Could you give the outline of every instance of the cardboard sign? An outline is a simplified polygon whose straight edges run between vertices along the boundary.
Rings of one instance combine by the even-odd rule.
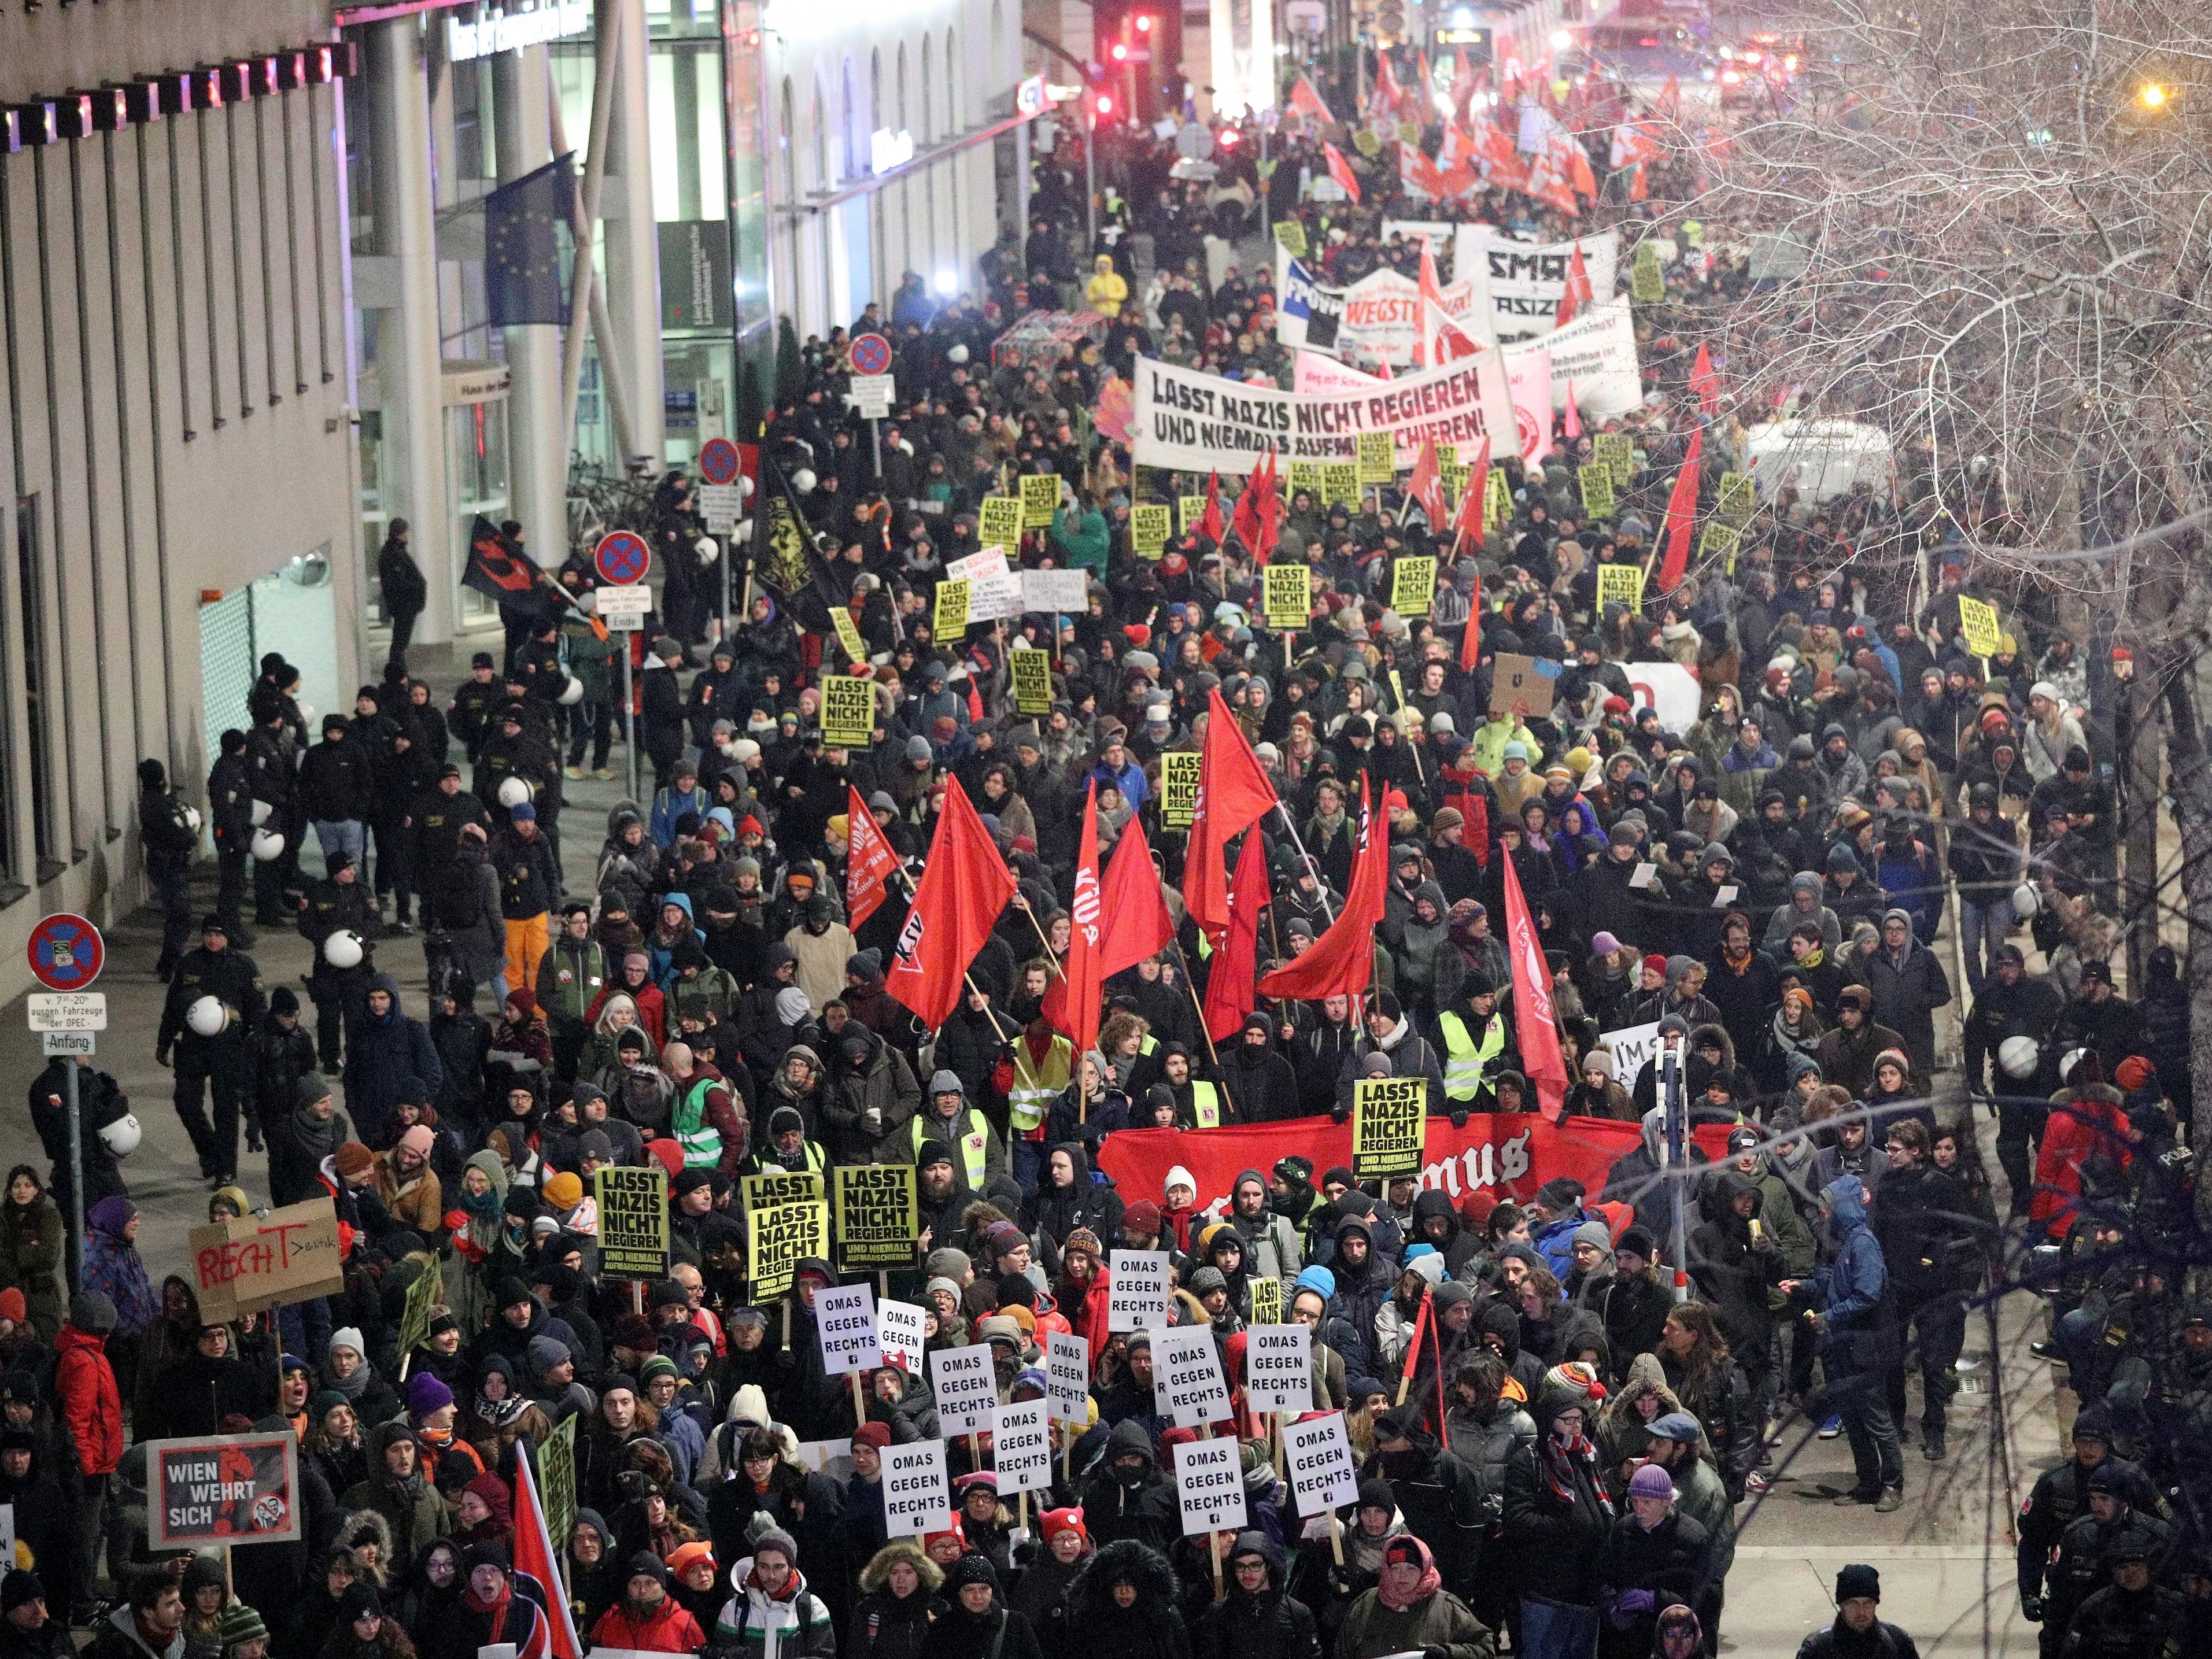
[[[1598,566],[1596,572],[1596,599],[1601,610],[1607,604],[1619,603],[1632,614],[1641,611],[1644,577],[1642,566],[1632,562]]]
[[[1199,531],[1206,509],[1207,497],[1201,495],[1179,496],[1179,520],[1183,534],[1188,535]]]
[[[1164,504],[1141,503],[1132,506],[1130,519],[1130,536],[1132,550],[1137,556],[1150,560],[1158,559],[1173,531],[1172,509]]]
[[[1199,752],[1176,750],[1160,754],[1161,816],[1162,829],[1188,830],[1194,817],[1202,756]]]
[[[1986,658],[1997,653],[2001,641],[2001,630],[1997,611],[1993,605],[1962,594],[1959,598],[1960,631],[1970,653],[1978,658]]]
[[[909,1304],[887,1301],[878,1306],[876,1316],[878,1340],[884,1364],[896,1365],[911,1376],[920,1375],[923,1369],[927,1316],[925,1310]]]
[[[1302,1413],[1314,1409],[1310,1357],[1310,1328],[1297,1323],[1252,1326],[1248,1332],[1246,1393],[1248,1408],[1256,1412]]]
[[[827,1260],[830,1252],[828,1206],[818,1201],[786,1204],[747,1210],[747,1258],[754,1302],[774,1301],[792,1291],[799,1263],[808,1257]]]
[[[1167,1327],[1170,1320],[1170,1253],[1164,1251],[1140,1251],[1116,1249],[1111,1253],[1105,1269],[1109,1278],[1109,1332]]]
[[[770,1208],[783,1204],[822,1201],[825,1197],[821,1174],[811,1170],[790,1171],[777,1170],[738,1179],[738,1198],[741,1207],[746,1210]]]
[[[1353,1085],[1353,1173],[1359,1179],[1419,1173],[1425,1136],[1426,1079],[1421,1077],[1401,1078],[1360,1078]]]
[[[1279,1279],[1270,1277],[1255,1277],[1248,1281],[1250,1311],[1249,1324],[1254,1326],[1282,1323],[1284,1316],[1284,1285]]]
[[[1016,710],[1022,714],[1040,715],[1049,714],[1052,699],[1050,659],[1047,651],[1018,647],[1010,653],[1011,678]]]
[[[243,1314],[343,1291],[344,1283],[333,1200],[325,1195],[258,1216],[250,1215],[191,1229],[188,1236],[202,1316],[207,1322],[228,1322]]]
[[[952,1519],[946,1470],[945,1442],[939,1438],[886,1447],[882,1453],[882,1485],[887,1534],[920,1536],[949,1528]]]
[[[1404,618],[1429,615],[1436,584],[1437,560],[1433,556],[1402,555],[1396,559],[1394,568],[1391,608]]]
[[[1389,432],[1364,432],[1356,434],[1355,459],[1357,482],[1361,486],[1389,483],[1395,476],[1394,443]]]
[[[1312,603],[1310,568],[1303,563],[1273,563],[1265,568],[1263,583],[1263,620],[1267,628],[1292,632],[1304,628],[1309,619]]]
[[[1640,304],[1656,304],[1665,298],[1665,283],[1656,246],[1649,240],[1638,246],[1632,264],[1630,290],[1632,300]]]
[[[1611,1053],[1613,1079],[1625,1089],[1632,1089],[1644,1066],[1656,1055],[1659,1047],[1659,1022],[1655,1021],[1604,1033],[1600,1039]]]
[[[155,1441],[148,1446],[148,1542],[155,1550],[195,1550],[222,1546],[299,1541],[302,1536],[297,1439],[289,1431]]]
[[[1053,1481],[1051,1437],[1045,1400],[1036,1400],[998,1406],[992,1423],[994,1467],[1001,1498],[1012,1492],[1048,1490]]]
[[[1240,1442],[1231,1437],[1176,1444],[1173,1468],[1180,1502],[1182,1534],[1187,1536],[1245,1528],[1247,1518]]]
[[[1323,490],[1327,505],[1354,505],[1358,502],[1359,481],[1358,465],[1353,462],[1328,462],[1322,464],[1325,477]]]
[[[1486,477],[1483,520],[1485,527],[1509,523],[1513,516],[1514,506],[1510,488],[1503,468],[1492,465]]]
[[[948,579],[939,582],[935,591],[932,627],[934,636],[939,640],[954,638],[964,633],[969,625],[972,597],[972,583],[962,579]]]
[[[1615,510],[1615,491],[1613,473],[1609,465],[1594,462],[1577,467],[1577,479],[1585,516],[1592,520],[1609,517]]]
[[[855,1371],[878,1369],[884,1362],[877,1334],[872,1286],[863,1282],[820,1291],[814,1300],[817,1338],[826,1376],[842,1376]]]
[[[1156,1330],[1152,1338],[1154,1383],[1157,1408],[1180,1426],[1196,1428],[1230,1417],[1230,1394],[1210,1325],[1198,1325]]]
[[[1023,570],[1019,574],[1023,612],[1054,615],[1079,615],[1087,612],[1089,574],[1082,568]]]
[[[823,744],[831,749],[865,750],[872,744],[877,703],[874,682],[871,679],[837,674],[823,674],[819,682],[822,695],[820,718]]]
[[[867,661],[868,653],[856,621],[848,609],[841,605],[830,608],[830,619],[838,641],[851,664],[859,665]]]
[[[1024,607],[1022,576],[1012,569],[1003,547],[994,545],[947,563],[945,575],[969,583],[969,624],[1018,615]]]
[[[414,1258],[422,1269],[408,1285],[397,1339],[397,1349],[404,1357],[427,1339],[428,1326],[435,1310],[445,1304],[443,1271],[440,1257],[426,1253],[416,1253]],[[6,1559],[4,1553],[0,1553],[0,1559]]]
[[[993,1352],[988,1342],[932,1351],[928,1355],[929,1382],[942,1431],[947,1434],[976,1431],[989,1427],[999,1402]]]
[[[1626,488],[1632,481],[1634,468],[1633,441],[1627,433],[1597,434],[1592,440],[1593,463],[1602,463],[1609,471],[1615,494]]]
[[[1049,527],[1060,501],[1062,481],[1057,473],[1023,474],[1018,483],[1024,529]]]
[[[1281,1426],[1285,1468],[1301,1513],[1318,1514],[1358,1502],[1358,1479],[1342,1412],[1334,1412],[1301,1422],[1284,1422]]]
[[[915,1171],[911,1164],[839,1164],[833,1168],[836,1227],[841,1268],[849,1273],[911,1266],[915,1261],[918,1218]]]
[[[1553,680],[1540,672],[1536,659],[1522,654],[1500,653],[1493,660],[1488,709],[1492,718],[1511,717],[1520,707],[1528,714],[1540,719],[1548,714],[1555,697]]]
[[[1023,529],[1023,505],[1019,498],[1012,496],[988,496],[980,504],[978,537],[980,544],[1009,546],[1018,543]]]
[[[1310,460],[1294,460],[1289,464],[1285,480],[1286,487],[1292,494],[1303,489],[1318,496],[1325,489],[1327,483],[1327,463]]]
[[[1046,1356],[1047,1404],[1052,1421],[1087,1425],[1090,1417],[1089,1352],[1086,1340],[1072,1333],[1047,1332]]]

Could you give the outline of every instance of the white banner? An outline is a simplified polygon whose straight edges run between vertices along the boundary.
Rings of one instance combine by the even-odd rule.
[[[1631,707],[1648,704],[1657,712],[1662,729],[1678,735],[1686,734],[1698,721],[1701,693],[1700,684],[1694,669],[1675,663],[1631,663],[1624,665],[1629,681]]]
[[[1539,244],[1513,239],[1491,225],[1465,224],[1457,227],[1455,246],[1455,270],[1462,280],[1472,282],[1476,311],[1489,319],[1493,337],[1503,341],[1553,332],[1559,300],[1564,292],[1574,241]],[[1579,240],[1594,301],[1611,299],[1615,283],[1619,244],[1618,232],[1609,230]]]
[[[942,1431],[947,1434],[977,1431],[990,1427],[999,1403],[993,1353],[988,1342],[956,1348],[934,1350],[928,1354],[930,1387]]]
[[[865,1282],[817,1291],[815,1308],[818,1341],[826,1375],[840,1376],[860,1370],[879,1369],[883,1363],[876,1328],[872,1287]]]
[[[1047,1399],[1052,1420],[1087,1425],[1090,1413],[1089,1370],[1090,1358],[1086,1339],[1072,1334],[1049,1331],[1046,1333]]]
[[[1115,1249],[1109,1258],[1109,1332],[1121,1332],[1168,1325],[1170,1317],[1170,1257],[1166,1251],[1140,1251]]]
[[[945,573],[949,579],[963,579],[971,582],[969,618],[971,623],[1017,616],[1024,610],[1022,575],[1012,569],[1003,547],[992,547],[948,562]]]
[[[1328,350],[1351,363],[1406,368],[1413,364],[1419,313],[1418,283],[1389,269],[1374,271],[1346,289],[1323,285],[1305,262],[1293,258],[1279,243],[1275,246],[1278,341],[1285,345]],[[1441,289],[1445,312],[1482,343],[1495,343],[1487,312],[1478,305],[1474,283],[1461,280]]]
[[[999,1406],[993,1425],[994,1467],[999,1494],[1048,1489],[1052,1483],[1051,1446],[1046,1401],[1039,1400]]]
[[[1281,1425],[1285,1468],[1301,1513],[1316,1515],[1358,1501],[1358,1479],[1342,1412],[1334,1412],[1322,1417]]]
[[[1297,461],[1355,461],[1360,433],[1389,432],[1394,438],[1395,465],[1410,470],[1425,441],[1451,447],[1459,459],[1471,460],[1485,438],[1513,433],[1516,426],[1503,354],[1494,348],[1433,370],[1357,392],[1299,394],[1242,384],[1146,357],[1137,359],[1132,423],[1133,464],[1203,473],[1212,471],[1242,476],[1272,447],[1285,465]]]
[[[887,1533],[891,1535],[920,1535],[948,1528],[951,1519],[944,1440],[932,1439],[886,1447],[882,1453],[882,1485]]]
[[[1385,383],[1378,378],[1319,352],[1301,348],[1294,355],[1294,391],[1299,393],[1352,390]]]
[[[1565,410],[1570,385],[1585,419],[1601,420],[1628,412],[1644,402],[1640,363],[1628,300],[1625,297],[1601,302],[1579,313],[1566,326],[1506,350],[1510,362],[1516,351],[1542,350],[1548,356],[1553,409]]]
[[[1507,351],[1508,375],[1516,417],[1519,452],[1525,465],[1533,465],[1552,448],[1553,400],[1548,354],[1540,343]]]
[[[926,1341],[926,1315],[923,1310],[908,1303],[885,1302],[877,1309],[877,1333],[884,1363],[902,1369],[911,1376],[921,1373]]]
[[[1248,1523],[1241,1456],[1241,1442],[1232,1437],[1176,1444],[1173,1449],[1173,1470],[1180,1500],[1182,1533],[1188,1537],[1222,1530],[1242,1530]]]

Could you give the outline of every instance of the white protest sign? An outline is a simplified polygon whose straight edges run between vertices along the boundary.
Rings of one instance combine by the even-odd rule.
[[[1255,1325],[1248,1329],[1246,1392],[1248,1407],[1254,1412],[1302,1413],[1314,1408],[1310,1362],[1310,1328],[1297,1324]]]
[[[948,578],[967,580],[971,583],[969,617],[971,623],[1018,615],[1022,608],[1022,581],[1019,574],[1011,570],[1003,548],[993,547],[949,562],[945,568]]]
[[[1317,1513],[1357,1502],[1358,1484],[1343,1415],[1340,1412],[1281,1425],[1285,1467],[1301,1512]]]
[[[1039,1400],[999,1406],[993,1423],[994,1464],[1000,1496],[1012,1492],[1046,1490],[1052,1483],[1051,1443],[1046,1401]]]
[[[1166,1251],[1139,1251],[1115,1249],[1109,1260],[1109,1332],[1122,1332],[1167,1326],[1170,1317],[1170,1256]]]
[[[1489,225],[1466,223],[1455,227],[1454,257],[1455,277],[1473,283],[1478,313],[1486,311],[1497,339],[1504,340],[1553,332],[1559,302],[1567,284],[1575,241],[1540,244],[1522,240]],[[1579,240],[1594,302],[1613,298],[1619,253],[1619,233],[1610,230]]]
[[[912,1376],[921,1370],[926,1344],[926,1313],[921,1308],[899,1302],[884,1302],[876,1310],[877,1333],[884,1364],[897,1366]]]
[[[1090,1414],[1088,1342],[1082,1336],[1054,1331],[1047,1333],[1046,1370],[1049,1414],[1053,1421],[1087,1425]]]
[[[877,1335],[872,1287],[865,1282],[818,1291],[815,1302],[817,1336],[826,1375],[838,1376],[880,1367],[884,1361]]]
[[[1625,297],[1596,305],[1578,313],[1566,326],[1543,335],[1532,343],[1548,355],[1553,408],[1564,410],[1570,386],[1584,419],[1611,417],[1638,407],[1644,400],[1638,355],[1628,300]]]
[[[1656,1021],[1601,1034],[1601,1042],[1607,1047],[1611,1054],[1613,1080],[1626,1089],[1632,1089],[1644,1067],[1659,1051],[1659,1023]]]
[[[1701,694],[1699,679],[1692,668],[1676,663],[1638,663],[1626,665],[1632,707],[1648,705],[1657,713],[1662,730],[1680,734],[1688,732],[1697,722]]]
[[[1069,569],[1026,570],[1021,573],[1022,608],[1024,612],[1081,615],[1087,611],[1088,574],[1083,568]]]
[[[1228,1418],[1231,1411],[1230,1396],[1211,1327],[1202,1325],[1155,1331],[1152,1345],[1155,1394],[1158,1409],[1171,1416],[1176,1425],[1194,1428]]]
[[[999,1402],[992,1350],[986,1343],[934,1351],[928,1357],[930,1385],[942,1432],[947,1434],[973,1432],[989,1428]]]
[[[890,1535],[915,1535],[948,1529],[951,1521],[945,1443],[940,1438],[887,1447],[881,1455],[886,1531]]]
[[[1244,1528],[1248,1524],[1239,1440],[1231,1437],[1180,1443],[1174,1447],[1174,1473],[1181,1504],[1182,1531],[1186,1536]]]

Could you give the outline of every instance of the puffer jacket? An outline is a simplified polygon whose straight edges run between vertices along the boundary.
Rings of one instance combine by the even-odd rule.
[[[887,1163],[908,1161],[908,1124],[921,1106],[921,1089],[906,1058],[856,1021],[848,1023],[839,1043],[865,1040],[869,1046],[868,1058],[855,1064],[837,1052],[820,1098],[820,1112],[832,1152],[838,1163]]]
[[[1524,1451],[1534,1445],[1535,1426],[1528,1413],[1512,1401],[1500,1398],[1486,1414],[1455,1401],[1448,1412],[1444,1426],[1449,1453],[1474,1472],[1479,1482],[1482,1510],[1495,1538],[1502,1526],[1507,1464],[1516,1451]]]

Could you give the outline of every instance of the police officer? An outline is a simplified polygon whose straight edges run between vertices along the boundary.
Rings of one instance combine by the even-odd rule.
[[[472,657],[470,679],[462,683],[447,706],[447,729],[460,739],[471,763],[490,728],[492,714],[506,702],[506,692],[498,679],[494,655],[482,651]]]
[[[2021,948],[2008,942],[1999,948],[1991,974],[1977,993],[1965,1024],[1964,1066],[1968,1088],[1990,1091],[1996,1097],[2000,1126],[1996,1151],[2011,1187],[2013,1218],[2025,1217],[2034,1189],[2031,1142],[2039,1143],[2048,1110],[2044,1099],[2057,1088],[2056,1048],[2048,1042],[2065,1007],[2058,990],[2046,981],[2028,975]],[[2005,1042],[2014,1037],[2024,1038],[2039,1051],[2033,1068],[2020,1077],[2007,1070],[2002,1056]]]
[[[253,943],[240,918],[253,829],[252,819],[252,780],[247,760],[247,738],[245,732],[234,728],[223,732],[219,741],[220,754],[207,779],[212,833],[218,856],[219,883],[216,909],[225,920],[234,940],[243,949]]]
[[[2112,1582],[2087,1599],[2076,1613],[2062,1650],[2068,1659],[2165,1659],[2170,1655],[2202,1652],[2202,1648],[2185,1644],[2181,1638],[2189,1607],[2182,1594],[2152,1582],[2154,1566],[2160,1553],[2160,1540],[2148,1528],[2135,1525],[2124,1529],[2104,1551]]]
[[[2148,1533],[2154,1553],[2163,1553],[2171,1528],[2143,1507],[2155,1500],[2147,1479],[2135,1466],[2110,1457],[2092,1472],[2089,1480],[2089,1512],[2071,1522],[2063,1534],[2047,1577],[2040,1644],[2045,1659],[2058,1659],[2081,1605],[2112,1581],[2110,1547],[2129,1532]]]
[[[234,1182],[240,1113],[245,1092],[252,1082],[251,1034],[259,1024],[263,1010],[258,969],[251,957],[229,948],[228,934],[221,916],[211,912],[202,919],[202,946],[185,953],[172,980],[157,1036],[155,1063],[167,1066],[175,1059],[174,1105],[198,1154],[201,1170],[214,1188]],[[205,995],[216,998],[224,1012],[224,1024],[214,1036],[202,1036],[186,1024],[187,1009]],[[214,1115],[211,1126],[202,1103],[204,1084],[212,1091]]]
[[[322,1071],[334,1076],[340,1070],[342,1036],[363,1009],[374,964],[370,940],[378,930],[378,915],[354,860],[343,852],[331,855],[327,877],[309,888],[296,927],[314,951],[314,965],[304,977],[316,1011],[318,1052]],[[350,931],[363,941],[361,962],[341,969],[329,960],[325,946],[334,935]]]
[[[157,977],[166,979],[173,969],[190,938],[191,921],[187,879],[191,855],[198,842],[196,817],[180,793],[168,787],[162,762],[149,757],[139,763],[139,816],[141,836],[149,880],[164,915],[162,944],[156,968]]]
[[[2039,1476],[2019,1521],[2016,1557],[2018,1589],[2024,1617],[2033,1622],[2043,1619],[2045,1577],[2053,1555],[2068,1526],[2088,1511],[2090,1478],[2111,1455],[2109,1414],[2101,1405],[2093,1405],[2080,1412],[2073,1427],[2071,1458]]]
[[[257,690],[251,705],[254,728],[248,735],[245,758],[250,781],[251,799],[265,803],[270,809],[262,827],[286,838],[285,857],[256,862],[253,872],[258,925],[271,927],[289,920],[296,907],[286,896],[284,883],[303,824],[298,808],[299,793],[289,716],[290,700],[274,690]]]

